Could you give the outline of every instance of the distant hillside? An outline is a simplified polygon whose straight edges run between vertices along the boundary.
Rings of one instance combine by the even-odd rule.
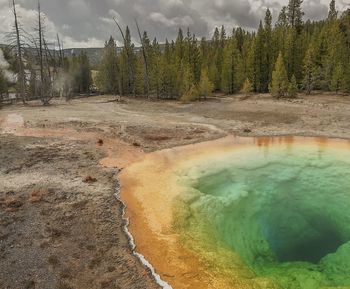
[[[96,67],[100,62],[102,58],[103,48],[72,48],[70,49],[64,49],[64,55],[70,57],[68,56],[78,55],[82,52],[85,52],[87,55],[89,59],[91,66]]]
[[[85,52],[87,55],[89,59],[90,63],[93,68],[97,68],[102,58],[103,50],[105,48],[66,48],[68,49],[64,49],[64,55],[68,57],[71,56],[75,55],[79,55],[81,52]],[[34,54],[36,50],[32,49],[27,49],[27,51],[31,51],[30,54]],[[141,48],[139,47],[135,47],[135,52],[139,52]],[[0,48],[4,48],[8,46],[0,43]],[[119,54],[122,50],[122,47],[117,48]],[[163,50],[164,46],[165,45],[161,44],[160,45],[161,50]]]

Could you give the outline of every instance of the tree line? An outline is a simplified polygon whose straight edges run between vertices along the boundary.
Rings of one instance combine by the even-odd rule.
[[[257,31],[248,31],[239,27],[228,33],[223,26],[216,29],[211,39],[199,38],[188,30],[184,33],[180,28],[176,40],[159,44],[156,38],[151,42],[147,32],[139,33],[141,46],[138,50],[132,42],[129,28],[124,32],[120,30],[124,41],[122,51],[118,54],[116,41],[112,37],[106,42],[97,79],[97,84],[102,93],[190,100],[208,96],[213,92],[218,91],[229,94],[240,92],[270,93],[277,97],[294,97],[300,90],[309,94],[314,90],[341,92],[350,92],[350,9],[340,14],[336,9],[335,0],[331,0],[328,18],[321,21],[303,21],[302,0],[290,0],[288,6],[282,8],[277,20],[274,25],[271,11],[267,9],[265,17],[260,23]]]
[[[256,31],[248,31],[240,27],[228,32],[224,26],[215,29],[211,39],[199,38],[188,29],[184,32],[181,28],[175,40],[159,43],[155,37],[152,41],[146,31],[142,33],[136,20],[139,43],[138,47],[132,41],[129,27],[123,29],[115,18],[116,30],[123,38],[122,47],[118,49],[116,40],[112,37],[106,42],[96,77],[92,77],[89,59],[85,53],[67,57],[64,53],[63,45],[58,36],[54,47],[46,40],[44,18],[38,1],[36,28],[30,33],[24,30],[17,15],[15,0],[13,0],[14,29],[9,35],[9,44],[3,49],[4,55],[16,77],[15,83],[10,83],[0,65],[0,96],[12,89],[24,103],[32,99],[40,99],[46,106],[54,96],[63,96],[69,99],[75,94],[90,93],[95,84],[100,93],[128,96],[190,101],[211,96],[213,92],[231,94],[242,92],[248,95],[252,92],[259,93],[270,93],[276,97],[295,97],[297,93],[303,91],[310,95],[315,90],[339,92],[350,92],[350,9],[340,14],[336,9],[335,0],[331,0],[328,17],[320,21],[304,21],[304,14],[302,10],[302,0],[290,0],[288,5],[282,8],[277,19],[273,19],[271,11],[267,8],[265,16]]]

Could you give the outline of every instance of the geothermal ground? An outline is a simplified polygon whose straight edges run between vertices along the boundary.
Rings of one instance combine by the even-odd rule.
[[[239,97],[216,98],[201,103],[185,104],[174,102],[154,102],[126,99],[121,102],[115,102],[113,97],[95,97],[76,100],[69,102],[57,101],[47,108],[38,104],[6,106],[0,110],[0,246],[0,288],[56,288],[60,289],[81,288],[158,288],[150,273],[132,253],[123,229],[122,205],[115,197],[118,172],[147,153],[167,148],[221,138],[227,135],[256,136],[288,135],[350,138],[350,98],[346,96],[316,95],[290,101],[284,100],[277,101],[263,94],[246,99]]]

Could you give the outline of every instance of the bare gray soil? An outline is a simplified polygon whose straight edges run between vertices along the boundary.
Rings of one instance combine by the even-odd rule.
[[[132,254],[127,238],[123,232],[122,208],[115,195],[117,170],[103,168],[97,164],[103,154],[90,143],[73,141],[2,135],[0,139],[0,266],[0,289],[15,288],[21,289],[38,288],[46,289],[55,288],[61,289],[78,288],[158,288],[149,273]],[[94,177],[97,182],[85,183],[86,176]]]

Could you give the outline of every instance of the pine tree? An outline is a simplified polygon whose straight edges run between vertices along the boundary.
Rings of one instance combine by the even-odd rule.
[[[272,33],[272,15],[270,9],[267,9],[265,17],[265,22],[264,26],[265,34],[265,50],[264,73],[263,81],[264,91],[267,92],[269,84],[271,81],[273,66],[273,59],[274,57],[273,52]]]
[[[149,52],[147,52],[149,56],[150,68],[149,67],[150,73],[150,82],[151,92],[155,92],[157,99],[159,99],[161,95],[162,79],[162,55],[159,44],[158,43],[156,37],[153,41],[152,45]]]
[[[286,42],[288,30],[287,9],[288,8],[284,6],[281,11],[278,18],[275,29],[273,32],[274,55],[274,59],[277,58],[279,52],[282,51],[283,55],[287,55],[286,50],[287,44]]]
[[[92,78],[90,65],[89,60],[86,54],[87,53],[82,52],[79,57],[79,61],[80,71],[79,70],[80,75],[79,92],[82,93],[90,93],[92,82]]]
[[[245,31],[240,27],[239,27],[233,32],[233,36],[235,37],[237,45],[237,47],[240,53],[243,53],[244,49],[245,35]]]
[[[288,25],[287,6],[283,6],[278,18],[278,20],[276,24],[276,27],[287,27]]]
[[[326,90],[330,89],[331,83],[337,64],[347,60],[343,58],[346,53],[346,48],[344,45],[344,38],[340,30],[340,27],[335,15],[334,13],[335,18],[329,18],[329,21],[325,22],[324,26],[321,31],[318,37],[321,41],[319,45],[319,49],[318,62],[319,69],[322,73],[321,84],[320,88]]]
[[[183,73],[178,77],[181,77],[180,84],[179,89],[180,87],[180,96],[182,97],[185,95],[189,96],[188,95],[189,90],[191,90],[193,85],[194,85],[194,81],[193,80],[194,78],[190,68],[188,65],[185,65],[183,71]]]
[[[211,96],[214,88],[214,85],[209,79],[207,70],[204,67],[201,71],[201,76],[200,81],[198,85],[198,93],[199,97],[203,97],[205,99]]]
[[[314,49],[312,45],[310,45],[306,54],[304,61],[304,90],[305,88],[307,94],[310,95],[314,87],[316,79],[315,74],[314,54]]]
[[[221,83],[221,90],[228,94],[232,94],[237,91],[236,76],[237,69],[236,66],[236,56],[238,55],[238,51],[237,51],[235,46],[235,42],[232,38],[226,42],[224,49],[222,62]]]
[[[225,45],[226,39],[226,32],[224,28],[225,27],[221,27],[221,33],[218,28],[216,28],[212,39],[212,43],[211,44],[213,53],[212,58],[213,56],[212,64],[209,72],[211,77],[209,77],[213,80],[215,87],[216,90],[221,90],[222,82],[222,75],[224,52]]]
[[[134,45],[131,40],[131,36],[129,27],[127,25],[126,30],[124,35],[123,33],[124,39],[124,46],[122,50],[121,55],[119,62],[122,84],[122,89],[124,94],[136,96],[136,71],[137,59],[135,53]]]
[[[175,97],[179,98],[189,89],[190,85],[188,77],[191,73],[187,63],[185,59],[186,57],[186,45],[182,30],[180,27],[176,41],[174,45],[174,59],[174,66],[175,82],[173,88],[174,88],[173,92]]]
[[[303,2],[303,0],[289,0],[289,2],[287,12],[287,17],[289,24],[292,28],[295,28],[298,33],[300,33],[302,28],[303,23],[303,19],[304,13],[302,10],[301,6]]]
[[[263,25],[261,21],[259,27],[255,40],[253,48],[252,78],[253,82],[254,90],[257,92],[265,92],[266,86],[266,65],[265,61],[266,51],[265,35]]]
[[[340,24],[341,30],[345,38],[346,39],[344,39],[347,45],[347,49],[348,47],[350,50],[350,8],[343,13],[343,14],[340,20]]]
[[[240,64],[240,72],[237,78],[239,78],[240,88],[241,86],[248,77],[251,81],[253,78],[253,55],[254,41],[252,37],[247,33],[246,33],[244,37],[243,45],[242,48],[242,52],[238,55]]]
[[[146,86],[147,86],[145,79],[144,64],[143,58],[141,54],[137,54],[136,56],[135,54],[134,67],[134,78],[135,94],[138,96],[144,96],[148,98],[150,98],[149,97]]]
[[[222,49],[224,47],[225,41],[227,38],[226,31],[224,25],[222,25],[220,32],[220,41]]]
[[[342,86],[343,88],[346,92],[350,92],[350,63],[349,63],[344,67],[343,71],[344,69],[343,76],[343,82]]]
[[[272,80],[270,88],[270,93],[271,91],[272,96],[279,98],[283,97],[286,95],[288,88],[288,80],[287,73],[285,67],[282,53],[280,53],[277,59],[275,66],[275,68],[272,75]]]
[[[111,36],[108,42],[105,43],[105,47],[104,49],[102,58],[97,77],[97,85],[102,93],[110,93],[116,95],[119,93],[121,95],[123,94],[121,73],[118,66],[118,61],[117,48],[116,43],[113,37]]]
[[[335,0],[331,0],[330,5],[329,13],[328,16],[328,20],[336,20],[338,16],[338,11],[336,9],[336,2]]]
[[[180,28],[178,32],[178,35],[175,44],[175,51],[178,64],[179,66],[180,64],[184,58],[185,50],[184,38],[182,29]]]
[[[338,63],[334,71],[333,76],[331,82],[331,90],[336,92],[337,93],[338,93],[342,86],[343,82],[343,68],[341,64],[339,63]]]
[[[175,45],[174,43],[170,44],[167,39],[166,41],[164,51],[164,52],[161,58],[161,95],[165,98],[174,98],[178,96],[179,87],[177,87],[178,83],[177,81],[178,77],[178,73],[176,60]]]
[[[244,83],[242,88],[241,93],[245,94],[245,96],[249,96],[252,91],[253,91],[253,87],[251,82],[250,82],[249,78],[247,78]]]
[[[201,57],[200,49],[195,35],[191,36],[189,31],[188,30],[188,35],[186,39],[187,45],[188,56],[185,58],[187,59],[186,63],[190,66],[191,72],[194,78],[194,84],[196,85],[200,82],[201,68],[202,64]]]
[[[298,91],[298,87],[296,79],[294,75],[293,75],[291,80],[288,86],[288,96],[289,98],[293,98],[297,96]]]

